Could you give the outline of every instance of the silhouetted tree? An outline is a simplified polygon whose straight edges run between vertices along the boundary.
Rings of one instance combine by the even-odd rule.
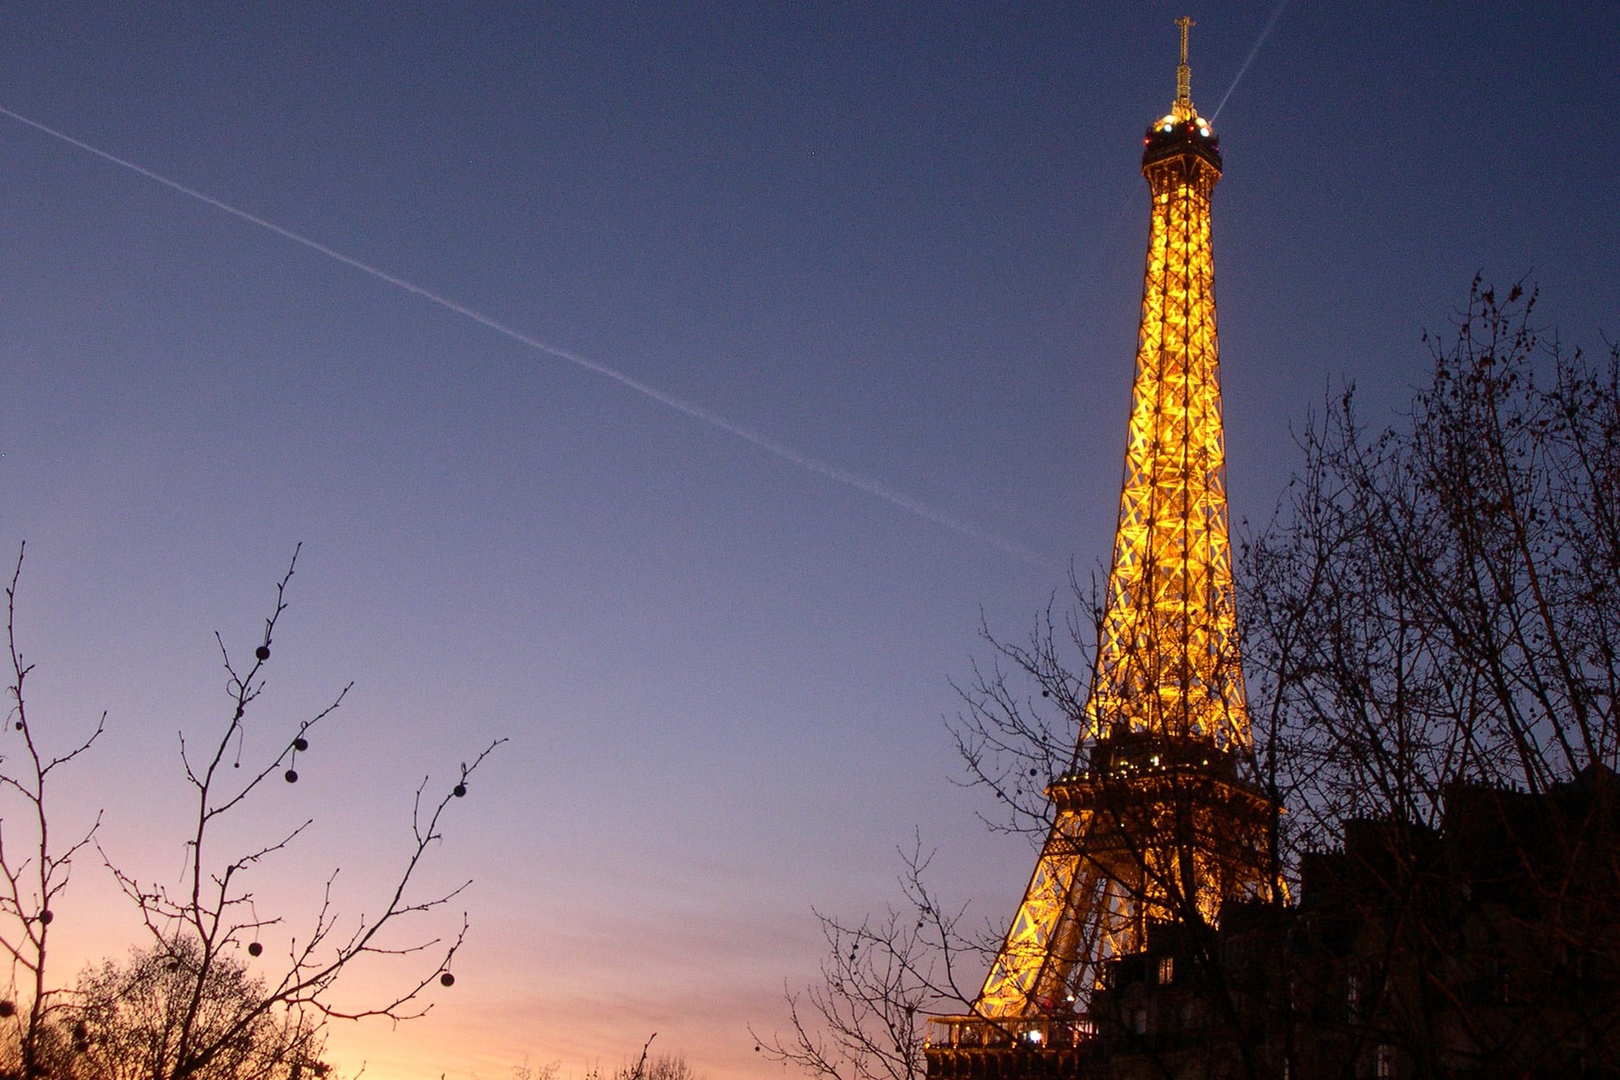
[[[819,913],[817,917],[829,950],[821,966],[821,982],[800,991],[788,990],[790,1033],[764,1037],[755,1032],[756,1049],[773,1061],[788,1063],[825,1080],[915,1080],[924,1074],[924,1022],[929,1015],[967,1010],[979,985],[983,970],[997,943],[987,934],[972,937],[961,928],[964,909],[946,907],[924,882],[930,854],[922,852],[920,841],[908,852],[902,852],[901,905],[855,923]]]
[[[1620,367],[1614,352],[1597,364],[1534,327],[1534,299],[1516,285],[1502,301],[1478,280],[1451,340],[1432,339],[1434,374],[1402,426],[1370,432],[1358,416],[1353,389],[1342,392],[1302,437],[1306,463],[1275,526],[1247,551],[1244,604],[1251,686],[1273,720],[1294,811],[1307,839],[1346,817],[1383,815],[1438,826],[1448,785],[1471,781],[1542,792],[1594,765],[1613,767],[1620,744],[1615,705],[1620,677]]]
[[[1454,334],[1430,338],[1433,372],[1402,424],[1375,431],[1360,421],[1351,389],[1337,396],[1301,437],[1306,461],[1274,526],[1247,551],[1244,602],[1250,686],[1276,751],[1272,759],[1289,807],[1283,834],[1291,866],[1357,820],[1389,821],[1383,866],[1351,868],[1378,878],[1382,909],[1362,923],[1388,938],[1389,964],[1364,976],[1366,1031],[1424,1070],[1560,1068],[1575,1060],[1563,1028],[1573,1023],[1597,1060],[1618,1064],[1602,1045],[1615,1021],[1613,991],[1569,997],[1601,955],[1613,961],[1619,923],[1620,845],[1615,831],[1620,629],[1620,352],[1595,360],[1536,327],[1534,294],[1515,286],[1503,297],[1476,279]],[[1491,970],[1465,973],[1446,957],[1463,946],[1456,936],[1470,918],[1498,939]],[[1487,877],[1516,895],[1494,896],[1464,838],[1483,831],[1502,846]],[[1432,837],[1450,841],[1443,863]]]
[[[682,1056],[669,1054],[651,1055],[651,1045],[657,1036],[656,1031],[647,1038],[635,1062],[628,1061],[613,1072],[607,1080],[701,1080]],[[587,1080],[604,1080],[599,1066],[592,1066],[585,1074]],[[550,1071],[555,1072],[555,1066],[551,1066]],[[517,1080],[527,1080],[520,1076]]]
[[[86,970],[76,983],[69,1036],[76,1057],[72,1074],[104,1080],[138,1080],[185,1075],[197,1080],[287,1080],[309,1074],[312,1080],[329,1071],[321,1060],[320,1018],[293,1007],[257,1008],[269,995],[263,980],[251,975],[245,965],[232,957],[216,957],[203,974],[203,952],[196,939],[188,937],[133,951],[122,962],[108,961]],[[185,1046],[213,1048],[205,1059]],[[253,1015],[250,1023],[239,1022],[244,1013]]]
[[[447,938],[411,924],[452,902],[466,886],[424,894],[415,881],[452,802],[466,795],[471,776],[502,740],[494,740],[433,795],[425,778],[414,794],[411,847],[373,909],[345,917],[334,907],[330,877],[323,902],[305,925],[295,927],[285,956],[266,956],[260,933],[288,921],[281,913],[260,911],[252,887],[253,877],[314,823],[311,819],[248,850],[231,850],[242,841],[239,820],[254,802],[268,800],[277,781],[297,782],[297,756],[308,749],[310,732],[335,713],[349,690],[345,686],[325,708],[303,721],[256,766],[241,757],[297,559],[296,549],[250,659],[239,661],[216,634],[227,679],[227,719],[195,749],[196,738],[180,732],[180,762],[195,808],[179,842],[186,858],[179,882],[145,881],[102,851],[103,860],[147,927],[151,941],[125,964],[110,963],[88,975],[75,995],[67,996],[45,979],[45,927],[52,923],[48,902],[65,887],[70,858],[94,840],[93,830],[59,853],[50,844],[44,793],[48,777],[90,747],[102,728],[58,758],[38,753],[22,687],[29,670],[15,642],[15,576],[9,597],[15,728],[23,734],[32,764],[16,775],[0,765],[0,785],[20,795],[33,812],[35,849],[14,861],[0,849],[0,913],[11,914],[22,930],[1,943],[33,981],[23,988],[28,1018],[17,1025],[17,1071],[26,1078],[64,1070],[61,1032],[69,1032],[67,1065],[87,1066],[95,1046],[124,1046],[128,1039],[147,1039],[145,1080],[200,1080],[207,1077],[288,1075],[293,1080],[310,1067],[326,1020],[378,1016],[399,1020],[422,1015],[429,985],[452,985],[451,962],[467,931],[467,915]],[[380,1000],[339,1007],[331,993],[351,964],[369,957],[416,958],[415,970]],[[129,1000],[114,1008],[122,985]],[[249,976],[243,954],[260,970]]]
[[[17,633],[17,593],[27,547],[21,545],[6,593],[10,707],[4,727],[13,737],[12,748],[0,755],[0,907],[0,948],[11,961],[11,987],[22,1003],[8,998],[0,1003],[15,1037],[11,1045],[0,1045],[0,1060],[12,1059],[1,1067],[27,1077],[39,1075],[59,1048],[53,1023],[59,997],[48,973],[50,929],[54,920],[53,904],[68,886],[74,857],[92,843],[100,817],[64,843],[52,832],[53,815],[48,797],[57,774],[89,750],[104,732],[105,713],[91,726],[87,735],[72,737],[65,747],[55,747],[37,728],[26,707],[25,684],[34,666],[24,660]]]
[[[511,1080],[555,1080],[560,1070],[560,1062],[553,1061],[540,1065],[534,1065],[526,1055],[521,1063],[512,1067],[509,1074]]]
[[[644,1056],[635,1066],[625,1065],[615,1072],[613,1080],[700,1080],[699,1076],[682,1056],[662,1054],[649,1058]]]

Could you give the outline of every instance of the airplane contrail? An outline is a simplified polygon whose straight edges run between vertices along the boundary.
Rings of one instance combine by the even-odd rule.
[[[660,404],[726,432],[809,471],[861,491],[946,528],[995,547],[1036,568],[1049,571],[1062,569],[1030,549],[929,505],[883,483],[810,456],[774,438],[742,426],[713,411],[675,397],[610,366],[536,338],[451,299],[359,259],[16,112],[0,106],[0,114],[29,127],[320,254],[466,318],[523,345],[612,380]]]
[[[1222,109],[1243,77],[1288,4],[1289,0],[1280,0],[1257,40],[1210,119],[1212,123],[1217,119]]]

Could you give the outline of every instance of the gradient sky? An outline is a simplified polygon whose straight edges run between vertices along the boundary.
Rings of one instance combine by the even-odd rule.
[[[456,809],[433,878],[470,877],[471,939],[427,1020],[334,1030],[332,1058],[373,1078],[502,1078],[519,1061],[614,1068],[651,1034],[713,1080],[770,1073],[747,1032],[782,1024],[781,989],[811,980],[821,951],[812,909],[854,916],[893,897],[899,846],[936,845],[935,884],[997,924],[1010,916],[1032,864],[1023,842],[986,835],[942,725],[976,656],[979,613],[1007,636],[1026,630],[1072,560],[1083,575],[1107,557],[1115,517],[1147,222],[1139,135],[1174,97],[1175,17],[1191,8],[1194,103],[1213,114],[1275,11],[1276,4],[89,4],[58,1],[0,5],[0,104],[861,480],[853,485],[0,115],[0,549],[29,543],[20,617],[36,716],[63,741],[105,707],[108,737],[62,790],[66,822],[106,809],[103,845],[138,872],[172,876],[181,859],[176,730],[213,731],[227,713],[212,633],[250,649],[292,547],[305,543],[255,733],[268,746],[352,679],[351,700],[300,761],[301,784],[267,791],[241,835],[261,840],[305,812],[318,828],[259,882],[262,904],[306,924],[312,884],[338,865],[345,909],[363,910],[406,844],[411,790],[500,735],[511,738]],[[1421,331],[1448,325],[1475,274],[1541,282],[1544,320],[1591,347],[1620,334],[1620,80],[1613,4],[1297,3],[1287,6],[1217,117],[1228,172],[1215,195],[1215,241],[1233,518],[1268,519],[1297,457],[1290,434],[1336,378],[1357,381],[1372,420],[1391,420],[1426,367]],[[63,973],[136,939],[136,924],[90,859],[61,918]]]

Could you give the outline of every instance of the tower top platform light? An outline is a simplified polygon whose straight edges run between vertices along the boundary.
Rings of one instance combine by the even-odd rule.
[[[1190,96],[1190,68],[1188,62],[1188,40],[1190,28],[1195,25],[1189,17],[1184,16],[1176,21],[1181,31],[1180,61],[1177,70],[1177,93],[1170,112],[1153,123],[1144,135],[1144,167],[1154,162],[1190,152],[1206,160],[1219,171],[1221,167],[1219,141],[1209,121],[1198,114]]]

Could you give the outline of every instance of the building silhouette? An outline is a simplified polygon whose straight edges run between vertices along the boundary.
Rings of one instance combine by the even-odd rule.
[[[1092,1004],[1093,1037],[1062,1073],[1119,1080],[1201,1078],[1604,1077],[1620,1076],[1620,861],[1620,783],[1612,772],[1596,766],[1540,795],[1466,783],[1449,789],[1439,829],[1388,820],[1349,820],[1341,848],[1305,857],[1296,904],[1233,903],[1222,911],[1218,927],[1204,934],[1174,923],[1154,926],[1143,952],[1111,961]]]

